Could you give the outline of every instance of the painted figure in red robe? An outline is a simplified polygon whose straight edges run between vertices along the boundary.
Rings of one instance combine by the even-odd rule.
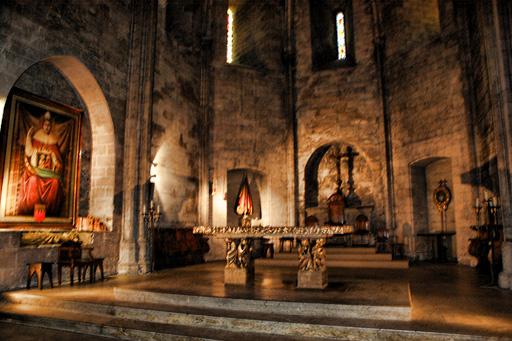
[[[35,204],[46,204],[46,216],[58,216],[63,196],[62,180],[63,162],[61,153],[58,146],[58,138],[52,132],[53,121],[50,112],[47,111],[44,115],[42,128],[35,132],[34,126],[30,128],[27,134],[25,144],[25,154],[24,163],[25,169],[21,179],[18,209],[18,214],[25,214],[29,215],[33,214]]]

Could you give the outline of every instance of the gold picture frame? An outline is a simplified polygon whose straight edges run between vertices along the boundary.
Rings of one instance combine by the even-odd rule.
[[[82,123],[82,111],[78,109],[44,98],[14,87],[8,98],[2,124],[2,139],[0,143],[0,169],[2,176],[0,187],[0,227],[39,228],[73,228],[77,215]]]

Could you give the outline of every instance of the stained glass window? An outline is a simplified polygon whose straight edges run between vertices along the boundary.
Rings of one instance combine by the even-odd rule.
[[[232,63],[233,61],[233,12],[230,8],[227,11],[227,63]]]
[[[342,60],[346,59],[346,47],[345,26],[344,13],[342,12],[338,12],[336,16],[337,41],[338,55],[338,60]]]

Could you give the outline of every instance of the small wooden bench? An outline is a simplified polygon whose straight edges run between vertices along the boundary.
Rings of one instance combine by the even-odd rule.
[[[50,288],[53,288],[52,275],[52,263],[46,262],[39,262],[37,263],[27,263],[29,270],[27,282],[27,289],[31,288],[30,287],[31,279],[35,273],[37,277],[38,283],[38,289],[42,290],[42,284],[45,272],[48,274]]]
[[[87,260],[87,261],[84,265],[83,279],[85,280],[85,276],[88,269],[90,269],[90,282],[93,283],[96,281],[95,275],[98,268],[100,269],[101,277],[102,281],[104,278],[103,262],[104,258],[92,258]],[[79,274],[79,276],[79,282],[81,279]],[[78,270],[81,271],[81,269]]]

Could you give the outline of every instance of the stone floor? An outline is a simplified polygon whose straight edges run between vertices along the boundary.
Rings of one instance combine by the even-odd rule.
[[[108,303],[114,288],[152,292],[276,301],[303,302],[326,304],[378,305],[399,306],[411,306],[411,321],[358,320],[343,320],[338,323],[359,327],[379,328],[447,333],[481,336],[482,340],[492,337],[512,339],[512,291],[499,289],[489,285],[489,278],[478,273],[475,269],[454,264],[439,264],[423,263],[411,264],[410,269],[375,269],[329,268],[329,286],[323,290],[296,289],[296,268],[264,266],[256,269],[255,282],[253,286],[226,286],[222,284],[223,262],[214,262],[183,268],[165,270],[142,276],[112,276],[102,282],[82,284],[70,287],[68,283],[53,289],[31,289],[27,291],[49,296],[56,295],[70,295],[75,299],[100,303]],[[0,340],[39,340],[43,339],[76,340],[100,339],[64,332],[51,331],[43,328],[21,327],[1,322],[0,327]]]

